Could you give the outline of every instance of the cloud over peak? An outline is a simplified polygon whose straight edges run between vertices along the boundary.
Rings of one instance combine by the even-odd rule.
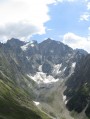
[[[47,6],[51,4],[55,4],[59,1],[57,0],[31,0],[33,1],[29,0],[1,0],[0,3],[0,37],[4,38],[8,38],[6,39],[13,37],[21,38],[24,37],[22,38],[26,37],[25,38],[33,35],[34,34],[44,34],[45,32],[45,28],[44,23],[46,23],[49,19],[50,21],[50,17],[48,13],[49,11],[49,7]]]

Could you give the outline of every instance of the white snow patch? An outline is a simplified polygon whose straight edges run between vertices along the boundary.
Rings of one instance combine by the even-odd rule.
[[[63,101],[67,100],[66,99],[66,95],[63,95]]]
[[[61,72],[60,67],[61,69],[62,64],[56,64],[58,65],[54,65],[53,74],[57,74]]]
[[[30,59],[27,55],[26,57],[28,61]]]
[[[71,68],[71,70],[69,76],[73,73],[76,65],[76,62],[73,62]]]
[[[31,44],[31,47],[34,47],[34,44]]]
[[[76,62],[74,62],[73,64],[72,62],[72,67],[75,68],[76,64]]]
[[[52,76],[51,75],[47,76],[45,73],[41,72],[38,72],[33,76],[29,74],[26,75],[29,77],[37,83],[39,84],[43,83],[47,84],[48,83],[53,83],[58,81],[60,79],[56,79]]]
[[[40,65],[38,69],[41,73],[42,71],[42,65]]]
[[[40,102],[33,101],[36,106],[37,106],[41,103]]]
[[[65,104],[66,105],[68,101],[69,100],[65,100],[67,99],[66,95],[63,95],[63,101]]]
[[[86,83],[83,85],[87,85],[87,83]]]
[[[28,45],[31,43],[28,43],[22,46],[21,47],[21,48],[24,52],[28,47]]]
[[[28,46],[34,47],[33,41],[31,41],[22,46],[21,47],[22,50],[25,51],[27,50]]]
[[[66,100],[65,102],[65,106],[67,104],[68,100]]]
[[[65,71],[67,67],[66,67],[62,70]]]

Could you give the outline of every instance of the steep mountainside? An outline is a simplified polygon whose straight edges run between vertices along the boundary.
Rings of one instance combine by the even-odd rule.
[[[72,102],[71,101],[75,94],[79,95],[77,94],[83,90],[89,90],[90,85],[89,87],[90,82],[85,82],[85,86],[80,82],[84,82],[88,79],[82,79],[81,77],[80,81],[77,81],[77,77],[83,73],[83,77],[88,75],[89,77],[89,68],[87,67],[84,68],[87,69],[88,73],[86,73],[82,70],[87,63],[85,64],[82,62],[89,62],[89,58],[87,61],[86,55],[88,54],[86,51],[79,49],[74,50],[68,46],[58,41],[51,40],[50,38],[40,43],[37,43],[37,41],[24,42],[20,41],[17,39],[12,38],[12,39],[8,41],[4,44],[0,43],[0,83],[1,87],[0,92],[1,90],[0,97],[0,110],[2,110],[0,114],[1,118],[4,119],[21,119],[19,118],[26,119],[24,118],[31,119],[47,119],[51,118],[56,119],[73,119],[73,117],[68,113],[70,112],[66,109],[66,105],[67,107],[70,111],[75,109],[74,107],[70,106]],[[85,108],[87,104],[89,105],[89,98],[88,99],[89,94],[83,96],[85,96],[85,97],[83,109]],[[89,116],[89,106],[88,107],[86,111],[85,111],[88,118]],[[5,110],[9,109],[7,114]],[[74,77],[75,81],[74,83],[73,77]],[[80,105],[83,105],[83,101],[82,104]],[[9,114],[12,113],[12,115]]]
[[[39,110],[33,102],[31,96],[27,95],[29,94],[21,88],[17,87],[18,86],[14,84],[14,82],[7,77],[3,74],[4,73],[0,74],[0,119],[50,119],[52,118],[48,117],[49,116]]]
[[[76,65],[76,68],[74,74],[70,77],[66,83],[67,87],[67,91],[66,89],[65,93],[67,96],[68,101],[67,106],[67,108],[71,111],[73,110],[79,113],[83,111],[84,110],[87,116],[90,118],[90,55],[86,55],[88,56],[82,58],[80,61],[79,65]]]

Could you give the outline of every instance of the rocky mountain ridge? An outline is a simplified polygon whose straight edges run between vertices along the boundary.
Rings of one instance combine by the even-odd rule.
[[[69,119],[73,119],[73,118],[69,113],[69,112],[66,108],[66,107],[71,111],[68,106],[70,101],[67,102],[67,98],[69,100],[71,99],[71,95],[68,90],[69,90],[69,86],[74,94],[73,89],[74,88],[72,88],[75,83],[70,80],[73,75],[79,71],[81,72],[82,71],[76,67],[81,67],[81,60],[85,57],[86,57],[88,53],[86,51],[78,49],[74,50],[68,46],[58,41],[51,40],[50,38],[40,43],[36,42],[38,41],[23,42],[17,39],[12,38],[12,39],[8,41],[4,44],[0,44],[0,78],[8,87],[8,83],[10,83],[10,86],[12,82],[14,86],[25,92],[26,97],[28,95],[33,104],[36,105],[39,110],[40,111],[45,113],[45,118],[45,119],[49,118],[58,119],[62,119],[64,118]],[[80,87],[77,83],[79,84],[76,80],[76,84],[78,88]],[[86,62],[90,62],[88,61],[86,60]],[[42,115],[41,113],[39,116]],[[89,70],[88,67],[87,70]],[[72,85],[69,84],[73,83],[72,84]],[[80,83],[82,86],[81,82]],[[66,88],[67,85],[67,90]],[[65,90],[65,95],[64,93]]]

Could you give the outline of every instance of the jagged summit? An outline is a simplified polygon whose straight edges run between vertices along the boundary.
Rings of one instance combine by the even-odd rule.
[[[53,39],[50,38],[45,39],[49,41]]]
[[[6,42],[8,43],[4,43],[11,46],[16,46],[14,47],[18,46],[21,46],[25,44],[24,42],[19,40],[20,39],[12,38],[11,39]]]

